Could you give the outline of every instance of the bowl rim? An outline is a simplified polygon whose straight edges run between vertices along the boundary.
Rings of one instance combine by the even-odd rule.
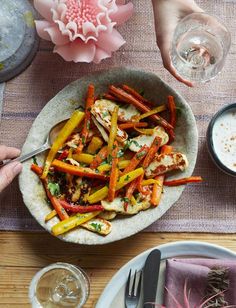
[[[209,153],[213,161],[217,166],[217,167],[225,173],[232,176],[236,177],[236,171],[234,171],[223,164],[216,153],[213,142],[213,129],[216,121],[222,114],[231,109],[236,109],[236,103],[231,103],[221,108],[212,118],[208,126],[207,131],[207,145]]]

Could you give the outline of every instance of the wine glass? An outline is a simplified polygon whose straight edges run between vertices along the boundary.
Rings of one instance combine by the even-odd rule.
[[[37,272],[33,278],[30,285],[29,292],[29,298],[33,308],[53,307],[72,308],[81,308],[85,303],[88,298],[89,294],[89,280],[87,276],[84,271],[80,268],[71,264],[59,262],[57,262],[46,267]]]
[[[180,76],[192,82],[205,82],[215,77],[222,69],[231,44],[231,37],[229,32],[225,25],[222,24],[217,18],[204,13],[192,13],[183,18],[178,24],[175,30],[172,43],[171,58],[173,65]]]

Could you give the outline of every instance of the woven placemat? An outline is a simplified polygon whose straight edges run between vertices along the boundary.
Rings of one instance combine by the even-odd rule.
[[[197,1],[201,7],[211,14],[216,15],[227,25],[232,35],[232,46],[223,71],[215,80],[191,89],[176,81],[163,67],[158,49],[155,42],[155,35],[151,3],[144,0],[133,0],[136,13],[132,19],[119,29],[127,42],[125,46],[114,54],[112,58],[104,61],[100,65],[66,63],[57,55],[52,53],[52,46],[47,42],[41,42],[36,58],[26,71],[16,78],[0,86],[0,100],[3,104],[1,112],[0,135],[0,143],[21,148],[34,119],[46,103],[60,90],[69,83],[91,72],[121,66],[133,67],[156,73],[176,90],[188,101],[195,115],[199,132],[199,150],[197,163],[194,174],[204,177],[204,183],[199,185],[188,185],[178,202],[159,220],[149,227],[146,231],[191,232],[214,232],[231,233],[236,232],[236,179],[228,176],[218,170],[209,157],[206,146],[206,131],[208,123],[216,111],[226,104],[235,102],[236,92],[236,59],[235,30],[236,2],[216,0],[212,1]],[[17,180],[0,194],[0,230],[41,230],[40,226],[30,215],[22,200]],[[1,99],[4,88],[3,101]]]

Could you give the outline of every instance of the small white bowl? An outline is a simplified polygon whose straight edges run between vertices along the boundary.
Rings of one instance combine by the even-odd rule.
[[[233,103],[224,107],[217,112],[211,120],[208,127],[207,132],[207,144],[210,155],[217,167],[227,174],[236,177],[236,103]],[[232,156],[232,162],[230,160]]]

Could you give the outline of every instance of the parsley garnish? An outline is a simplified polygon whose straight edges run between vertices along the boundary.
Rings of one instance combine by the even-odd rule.
[[[50,192],[53,196],[58,196],[60,193],[60,187],[58,183],[49,182],[47,186]]]
[[[129,202],[129,198],[125,197],[124,197],[120,199],[122,200],[120,201]]]
[[[102,116],[105,117],[106,117],[110,114],[109,113],[108,111],[104,111],[103,113],[102,111]]]
[[[82,136],[82,143],[84,146],[85,142],[85,138],[86,137]]]
[[[125,181],[127,181],[131,178],[129,177],[131,176],[127,175],[124,180]]]
[[[34,155],[33,157],[32,160],[33,158],[33,163],[36,165],[38,165],[37,159]]]
[[[120,149],[117,154],[117,158],[123,157],[124,155],[124,151]]]
[[[101,232],[102,225],[97,223],[91,223],[91,225],[95,230],[97,232]]]
[[[141,153],[137,153],[137,158],[139,159],[142,158],[145,154],[146,156],[146,152],[144,151],[139,152]]]

